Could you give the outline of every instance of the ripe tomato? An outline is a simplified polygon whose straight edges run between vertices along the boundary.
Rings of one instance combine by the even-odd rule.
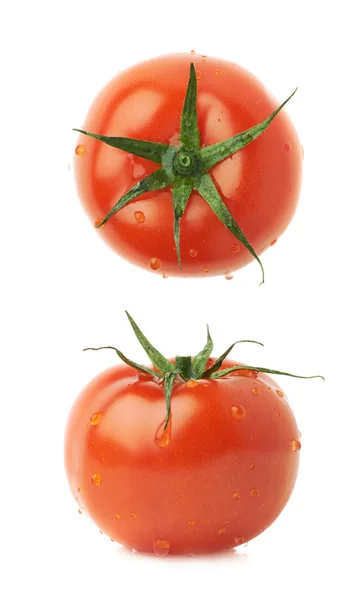
[[[68,421],[65,440],[65,462],[69,484],[81,510],[86,512],[103,532],[119,543],[136,550],[164,555],[168,553],[179,554],[224,550],[245,543],[267,528],[278,516],[289,499],[295,483],[299,462],[300,436],[294,416],[280,387],[266,374],[249,371],[237,371],[219,379],[203,379],[174,383],[170,426],[164,432],[165,400],[162,385],[150,375],[137,372],[133,367],[121,365],[102,372],[83,390],[73,407]],[[225,359],[221,369],[240,364]]]
[[[220,59],[187,54],[166,55],[141,63],[118,74],[97,96],[85,120],[84,130],[105,136],[121,136],[176,146],[180,144],[180,120],[188,83],[189,65],[192,59],[196,69],[198,124],[202,148],[225,140],[260,123],[276,109],[278,104],[259,81],[249,72],[237,65]],[[181,269],[177,259],[171,190],[168,186],[161,190],[144,193],[119,211],[97,232],[120,255],[136,265],[170,276],[204,277],[226,274],[236,270],[253,260],[253,255],[221,222],[194,187],[180,224],[180,243]],[[210,169],[210,174],[223,202],[258,256],[278,239],[289,223],[295,211],[300,191],[302,152],[297,134],[285,111],[279,113],[259,138]],[[156,164],[81,134],[76,147],[74,169],[78,193],[92,224],[99,225],[119,199],[139,181],[157,170]]]

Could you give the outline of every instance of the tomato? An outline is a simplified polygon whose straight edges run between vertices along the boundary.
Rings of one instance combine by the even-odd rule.
[[[133,367],[120,365],[107,370],[99,375],[82,391],[70,413],[65,438],[65,462],[69,484],[81,510],[89,515],[101,530],[114,540],[128,547],[144,552],[183,554],[224,550],[244,543],[261,533],[276,519],[289,499],[295,483],[299,462],[300,436],[295,419],[282,390],[268,375],[251,371],[237,371],[217,380],[205,379],[174,383],[170,427],[164,432],[165,402],[162,385],[150,375],[137,372]],[[222,365],[222,369],[241,364],[226,359]]]
[[[166,55],[141,63],[118,74],[97,96],[85,120],[84,130],[105,136],[122,136],[177,147],[180,143],[180,123],[189,77],[189,65],[193,60],[197,78],[197,114],[201,148],[221,142],[260,123],[276,109],[278,104],[254,75],[237,65],[221,59],[187,54]],[[100,236],[116,252],[135,265],[169,276],[203,277],[228,274],[244,266],[254,258],[252,252],[219,219],[197,190],[198,182],[189,197],[180,225],[180,242],[176,242],[171,188],[167,186],[163,189],[144,193],[118,211],[98,231]],[[281,236],[292,218],[298,201],[301,179],[302,151],[297,134],[287,114],[282,110],[258,139],[211,168],[209,174],[225,206],[258,256]],[[155,163],[81,134],[76,147],[74,170],[79,196],[92,224],[98,226],[123,195],[140,181],[157,170]],[[180,265],[176,250],[176,244],[180,244]]]

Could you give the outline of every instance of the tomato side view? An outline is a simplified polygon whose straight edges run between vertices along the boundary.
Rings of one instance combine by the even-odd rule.
[[[97,96],[87,116],[76,147],[74,169],[78,193],[89,218],[101,236],[117,253],[134,264],[165,276],[200,277],[228,275],[255,259],[259,263],[264,281],[264,272],[259,256],[281,236],[292,218],[298,201],[301,181],[302,150],[296,131],[283,108],[293,94],[279,106],[259,81],[246,69],[224,60],[193,54],[173,54],[143,62],[118,74]]]
[[[281,513],[293,490],[299,465],[300,435],[294,416],[282,389],[269,375],[275,374],[301,377],[275,370],[241,364],[227,358],[235,343],[217,359],[210,358],[214,346],[208,329],[204,349],[193,358],[177,356],[174,360],[167,360],[145,337],[128,312],[128,320],[154,366],[148,367],[133,362],[117,349],[109,346],[124,363],[102,372],[86,386],[77,399],[70,413],[65,434],[65,467],[70,487],[81,511],[86,513],[106,535],[126,547],[142,552],[153,552],[159,556],[221,551],[244,544],[264,531]],[[239,342],[259,343],[252,340],[243,340]]]

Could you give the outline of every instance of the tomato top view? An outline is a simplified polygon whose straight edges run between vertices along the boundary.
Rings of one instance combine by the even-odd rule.
[[[192,54],[168,55],[144,62],[119,73],[97,96],[86,118],[75,150],[74,171],[80,199],[91,221],[103,239],[120,255],[134,264],[166,276],[203,277],[229,274],[255,259],[259,262],[264,282],[264,274],[259,255],[279,238],[291,220],[297,205],[301,181],[302,150],[295,130],[283,107],[293,94],[280,106],[259,81],[250,72],[229,61]]]
[[[97,525],[101,531],[128,548],[164,556],[168,554],[188,554],[226,550],[245,543],[265,530],[278,516],[290,497],[296,480],[301,443],[296,421],[282,389],[269,375],[273,374],[298,376],[271,369],[246,365],[226,359],[234,344],[217,359],[210,358],[214,346],[208,329],[206,346],[194,358],[177,356],[174,360],[167,360],[144,336],[132,318],[127,315],[136,335],[149,357],[153,366],[147,367],[133,362],[118,350],[113,348],[124,363],[102,372],[85,387],[74,404],[67,423],[65,439],[65,466],[70,487],[81,512],[85,512]]]

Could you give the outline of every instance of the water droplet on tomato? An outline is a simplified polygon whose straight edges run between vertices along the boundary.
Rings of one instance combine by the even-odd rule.
[[[255,470],[256,466],[255,463],[251,463],[249,466],[249,470]]]
[[[204,273],[208,273],[209,271],[207,267],[205,267],[204,272]]]
[[[191,380],[187,381],[185,385],[187,386],[185,387],[192,388],[197,387],[199,384],[199,382],[195,380]]]
[[[276,415],[277,418],[280,418],[281,417],[281,413],[277,412]]]
[[[198,253],[199,252],[195,249],[190,249],[188,253],[190,257],[196,257]]]
[[[221,76],[221,71],[219,70],[217,70],[215,74],[217,75],[215,76]]]
[[[121,518],[120,514],[115,514],[115,518],[116,520],[120,520]]]
[[[226,276],[225,274],[225,279],[228,280],[232,280],[234,276],[231,274],[227,274]]]
[[[78,488],[77,487],[79,493],[82,493],[83,489],[80,485]]]
[[[251,435],[250,438],[253,442],[254,441],[256,440],[256,436],[255,435]]]
[[[296,439],[292,440],[292,450],[295,452],[299,451],[301,448],[301,444],[299,440],[294,440]]]
[[[75,154],[78,156],[82,156],[84,155],[86,150],[85,146],[81,144],[82,145],[77,145],[75,149]]]
[[[232,405],[231,407],[231,411],[233,418],[239,420],[243,419],[246,415],[246,411],[244,407],[241,405]]]
[[[135,219],[137,223],[144,223],[145,219],[145,214],[141,211],[135,211],[134,214]]]
[[[226,533],[226,529],[227,528],[223,527],[219,529],[218,532],[219,535],[224,535],[222,534]]]
[[[240,499],[240,493],[238,492],[234,492],[232,496],[233,499],[236,500]]]
[[[252,488],[249,493],[250,497],[254,498],[258,496],[259,494],[259,490],[256,488]]]
[[[255,395],[259,395],[260,393],[260,389],[255,387],[251,389],[252,394]]]
[[[240,245],[236,243],[232,245],[232,251],[235,252],[239,252],[240,250]]]
[[[289,143],[285,143],[284,145],[284,149],[288,152],[290,152],[292,148],[291,144]]]
[[[83,513],[81,509],[78,509],[78,512],[81,516]]]
[[[170,418],[169,422],[166,428],[165,429],[166,417],[159,426],[155,435],[155,440],[154,440],[157,446],[163,448],[169,445],[171,436],[171,430],[172,418]]]
[[[94,485],[99,486],[101,483],[101,479],[100,475],[95,473],[95,474],[92,475],[90,479],[91,479],[91,481]]]
[[[270,244],[270,246],[274,246],[277,242],[277,239],[274,239]]]
[[[191,520],[189,521],[188,522],[188,526],[191,527],[195,526],[195,521]]]
[[[94,426],[98,425],[100,422],[102,417],[101,412],[94,412],[90,417],[90,424]]]
[[[156,556],[163,557],[167,556],[170,550],[170,544],[168,540],[159,539],[155,539],[153,543],[153,549]]]
[[[158,258],[151,258],[149,262],[149,268],[154,271],[156,271],[160,269],[162,265],[162,263],[160,259]]]
[[[277,395],[282,398],[284,397],[284,393],[280,390],[276,390]]]
[[[94,221],[94,226],[95,228],[102,229],[105,225],[104,223],[101,227],[102,219],[98,219]]]
[[[137,518],[137,516],[135,512],[133,512],[130,514],[130,518],[133,520],[136,520]]]
[[[198,70],[196,70],[196,78],[197,80],[201,79],[201,75],[202,75],[200,71]]]

